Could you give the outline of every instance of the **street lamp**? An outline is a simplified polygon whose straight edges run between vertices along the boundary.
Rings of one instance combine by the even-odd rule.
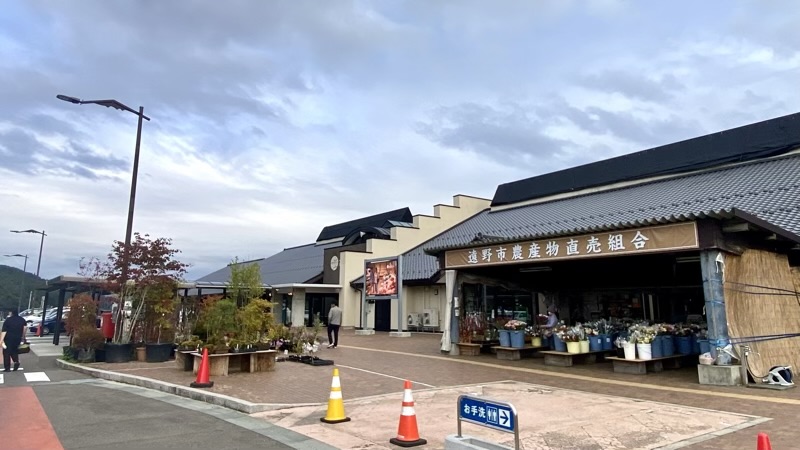
[[[150,121],[150,118],[143,114],[144,108],[140,106],[138,112],[116,100],[111,99],[103,100],[82,100],[78,98],[59,94],[55,97],[60,100],[79,105],[88,104],[95,104],[120,110],[129,112],[138,116],[138,122],[131,187],[130,194],[125,243],[123,256],[124,258],[122,270],[122,280],[123,285],[127,282],[128,262],[128,252],[131,240],[135,200],[138,172],[138,168],[140,149],[141,135],[143,119]]]
[[[24,257],[24,264],[22,276],[20,284],[20,292],[18,302],[18,308],[17,312],[19,313],[21,310],[21,303],[23,292],[24,292],[25,274],[27,270],[27,263],[28,257],[26,253],[26,255],[18,254],[6,254],[5,257]]]
[[[41,262],[44,238],[46,234],[44,230],[41,231],[30,229],[26,230],[9,230],[13,233],[23,233],[40,234],[41,236],[40,246],[37,267],[36,276],[39,277],[39,274]]]

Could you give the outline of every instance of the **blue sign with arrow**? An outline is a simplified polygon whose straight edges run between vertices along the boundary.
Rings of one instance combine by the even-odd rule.
[[[515,408],[511,404],[469,396],[461,395],[458,401],[459,419],[465,421],[492,428],[497,430],[516,434],[517,430],[517,417]]]

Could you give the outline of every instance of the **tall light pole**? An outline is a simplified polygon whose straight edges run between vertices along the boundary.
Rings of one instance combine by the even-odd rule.
[[[39,251],[37,267],[36,276],[39,277],[39,273],[41,264],[42,253],[43,247],[44,237],[47,236],[44,230],[41,231],[30,229],[26,230],[11,230],[12,233],[23,233],[40,234],[41,236],[40,247]]]
[[[138,116],[137,134],[136,139],[131,187],[130,194],[125,243],[123,251],[123,262],[121,282],[123,287],[127,281],[128,265],[128,252],[131,240],[135,199],[138,174],[138,169],[143,119],[150,121],[150,118],[143,114],[144,109],[141,105],[137,111],[127,106],[116,100],[111,99],[103,100],[82,100],[78,98],[59,94],[56,97],[60,100],[79,105],[88,104],[95,104],[120,110],[129,112]]]
[[[26,253],[26,255],[18,254],[6,254],[5,257],[24,257],[24,263],[23,272],[21,275],[20,288],[20,292],[18,302],[18,308],[17,312],[19,313],[21,309],[21,303],[22,297],[24,290],[25,278],[25,274],[27,270],[27,263],[28,257]]]

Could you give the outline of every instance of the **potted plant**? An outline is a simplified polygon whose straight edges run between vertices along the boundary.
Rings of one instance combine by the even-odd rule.
[[[566,345],[566,350],[568,353],[575,354],[581,353],[581,338],[578,332],[573,328],[563,333],[560,337]]]
[[[530,337],[531,341],[531,347],[542,347],[542,331],[538,325],[531,325],[533,326],[528,326],[525,330],[526,335]]]
[[[94,325],[88,326],[84,325],[76,331],[72,339],[72,347],[78,350],[77,358],[78,362],[86,363],[95,361],[95,351],[103,345],[104,339],[102,333]]]
[[[471,342],[480,329],[482,333],[482,328],[480,325],[480,317],[475,313],[467,314],[458,321],[459,330],[459,341],[457,345],[459,349],[459,355],[468,356],[476,356],[480,354],[481,345],[476,343]]]
[[[523,348],[525,343],[525,333],[524,331],[527,326],[527,323],[516,319],[508,320],[504,325],[505,329],[509,331],[510,339],[510,347],[515,348]]]
[[[152,298],[151,291],[162,289],[164,285],[174,286],[186,272],[188,265],[179,261],[174,257],[181,251],[171,248],[172,243],[171,239],[165,238],[150,239],[149,235],[135,232],[131,243],[127,245],[119,241],[115,241],[106,261],[102,261],[96,258],[81,261],[81,274],[89,278],[100,280],[105,289],[115,293],[116,300],[112,308],[114,326],[114,335],[111,341],[105,345],[106,362],[126,362],[131,360],[133,353],[133,334],[143,316],[147,299]]]
[[[150,294],[156,298],[147,299],[145,318],[148,331],[147,336],[147,342],[145,346],[146,362],[162,362],[167,361],[170,357],[174,346],[173,342],[174,338],[174,334],[173,315],[175,307],[175,300],[169,297],[172,292],[172,283],[164,283],[158,290],[154,289]]]
[[[97,304],[91,296],[85,293],[75,295],[69,301],[70,313],[65,319],[65,327],[71,343],[68,347],[75,347],[74,359],[78,360],[78,348],[73,341],[78,331],[87,328],[96,326],[97,312]],[[94,358],[94,352],[91,357]],[[92,349],[93,352],[97,349]]]

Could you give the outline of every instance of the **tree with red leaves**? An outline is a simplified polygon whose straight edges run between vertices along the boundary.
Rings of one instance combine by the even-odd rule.
[[[157,309],[163,313],[163,304],[166,299],[170,299],[189,266],[177,260],[176,255],[181,251],[171,247],[173,241],[168,238],[151,239],[148,234],[142,235],[137,232],[126,251],[124,242],[115,241],[106,261],[93,258],[87,261],[81,261],[81,271],[84,276],[104,280],[107,289],[118,294],[115,316],[116,327],[113,342],[123,344],[130,342],[138,320],[143,316],[150,303],[159,305]],[[131,305],[130,316],[126,312],[128,301]]]

